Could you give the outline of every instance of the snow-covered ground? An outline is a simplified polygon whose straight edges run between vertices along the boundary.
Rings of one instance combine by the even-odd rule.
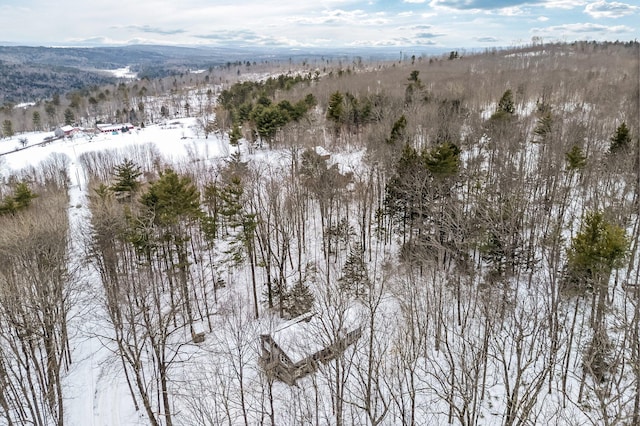
[[[131,71],[129,66],[126,67],[109,70],[101,70],[113,75],[114,77],[118,78],[129,79],[133,79],[137,78],[137,73]]]
[[[377,313],[372,314],[383,337],[376,341],[382,366],[378,378],[384,377],[383,383],[378,383],[381,401],[393,405],[392,395],[402,400],[412,393],[413,379],[421,389],[416,395],[418,419],[415,424],[440,424],[447,420],[448,397],[461,407],[470,395],[477,397],[480,373],[471,384],[468,377],[450,372],[477,373],[473,366],[480,365],[482,344],[492,355],[483,361],[487,365],[486,398],[474,402],[478,424],[502,424],[509,391],[517,397],[519,388],[509,390],[503,379],[521,373],[514,369],[524,363],[527,368],[521,374],[522,389],[534,389],[537,374],[547,368],[545,352],[548,338],[545,312],[549,282],[545,268],[539,268],[527,286],[515,282],[518,303],[504,320],[505,328],[495,332],[479,320],[485,317],[477,298],[484,297],[473,283],[464,283],[457,296],[449,290],[454,283],[434,272],[433,277],[404,282],[404,278],[390,278],[384,296]],[[211,420],[211,424],[234,424],[243,420],[238,399],[237,379],[250,401],[245,404],[252,410],[249,425],[264,416],[266,385],[256,361],[256,337],[262,332],[276,329],[279,321],[267,315],[259,321],[254,321],[252,309],[246,302],[251,291],[246,268],[227,269],[225,278],[242,297],[216,307],[230,315],[216,315],[213,330],[202,345],[186,344],[180,348],[180,361],[173,370],[174,391],[195,407],[227,403],[230,407],[211,409],[210,413],[225,413]],[[32,133],[0,141],[0,178],[12,171],[34,165],[55,153],[69,157],[69,218],[73,232],[73,260],[81,265],[83,253],[83,233],[90,217],[87,199],[88,191],[85,172],[79,161],[81,154],[120,149],[124,154],[133,147],[152,144],[168,162],[196,161],[200,164],[222,162],[232,151],[227,138],[212,133],[207,140],[202,137],[194,118],[173,120],[120,134],[77,135],[72,138],[39,145],[50,133]],[[101,338],[105,321],[94,308],[100,291],[100,280],[91,269],[80,268],[86,303],[70,314],[72,367],[64,379],[66,424],[73,426],[90,425],[148,425],[142,411],[135,411],[119,358],[113,354],[109,339]],[[313,419],[316,424],[333,424],[332,403],[326,390],[331,384],[331,366],[316,377],[306,377],[294,388],[276,382],[271,390],[280,419],[288,419],[293,424],[312,424],[299,419]],[[584,424],[583,407],[570,405],[559,409],[563,395],[557,393],[561,379],[557,367],[548,381],[554,385],[554,394],[542,392],[534,405],[539,419],[548,419],[551,424]],[[333,153],[317,146],[316,154],[330,156],[329,165],[337,164],[341,174],[351,174],[356,182],[366,183],[368,170],[363,160],[364,151]],[[575,399],[580,380],[580,349],[588,340],[588,336],[580,336],[581,341],[565,348],[568,377],[564,378],[569,396]],[[256,168],[286,168],[292,159],[288,150],[256,150],[250,157]],[[398,305],[426,303],[412,308],[424,314],[424,325],[417,321],[415,325],[422,343],[411,345],[408,336],[398,334],[411,328]],[[522,171],[535,176],[541,148],[531,143],[511,161],[523,161]],[[316,216],[311,212],[305,224],[310,240],[323,234]],[[356,402],[350,405],[353,423],[370,424],[356,408],[357,383],[347,396]],[[360,368],[368,362],[365,349],[353,355],[357,365],[350,374],[362,381]],[[322,259],[322,243],[316,238],[308,252],[311,260]],[[483,137],[478,146],[462,155],[465,160],[481,156],[480,147],[490,142]],[[442,331],[435,326],[445,327],[446,348],[432,350]],[[335,264],[327,265],[333,277],[338,276],[343,260],[335,256]],[[517,114],[531,115],[536,104],[530,102],[518,108]],[[578,218],[581,205],[574,201],[565,216]],[[583,316],[565,307],[566,327],[571,317],[583,322]],[[201,424],[185,413],[179,424]],[[514,347],[513,342],[528,343],[526,350]],[[495,104],[486,108],[486,119],[495,109]],[[188,342],[191,338],[185,330],[182,341]],[[571,237],[571,228],[564,233],[567,242]],[[460,316],[467,316],[472,319],[461,324]],[[246,368],[238,380],[238,368]],[[316,406],[303,407],[312,400]],[[522,335],[510,336],[517,329]],[[384,262],[375,260],[375,268]],[[392,424],[397,417],[382,424]],[[27,140],[23,147],[20,138]],[[395,389],[401,383],[405,388]]]
[[[87,203],[87,188],[85,174],[77,158],[84,153],[117,149],[125,150],[138,145],[152,143],[165,158],[177,161],[196,154],[201,160],[214,159],[228,156],[229,150],[228,140],[212,135],[207,139],[198,137],[195,119],[177,119],[163,125],[154,125],[124,133],[91,135],[79,134],[70,139],[57,140],[45,145],[39,145],[45,137],[52,136],[53,132],[35,132],[0,141],[0,179],[14,171],[36,165],[53,154],[64,154],[70,159],[68,174],[71,180],[69,192],[69,215],[72,233],[72,261],[82,264],[83,248],[83,230],[87,229],[90,214]],[[72,426],[108,426],[149,424],[147,420],[135,411],[127,384],[122,374],[122,365],[118,363],[111,350],[101,338],[101,318],[94,316],[97,311],[91,305],[99,291],[99,277],[89,269],[81,267],[80,278],[85,290],[81,296],[88,302],[78,311],[72,313],[70,320],[72,365],[64,380],[66,400],[65,405],[66,417],[65,424]],[[19,138],[26,138],[28,142],[23,149],[15,151]]]

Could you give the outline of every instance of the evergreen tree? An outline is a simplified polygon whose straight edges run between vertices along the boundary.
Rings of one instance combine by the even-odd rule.
[[[612,270],[622,267],[630,244],[623,228],[607,221],[603,213],[599,212],[591,212],[584,217],[580,232],[573,239],[567,254],[568,272],[570,281],[579,289],[585,290],[606,291],[607,283]]]
[[[571,150],[566,153],[565,157],[567,164],[567,168],[569,171],[580,170],[585,167],[587,158],[580,147],[576,145],[574,145]]]
[[[64,112],[64,121],[65,125],[71,125],[74,123],[75,119],[75,117],[73,112],[70,108],[66,108]]]
[[[343,122],[344,116],[344,96],[338,91],[330,96],[329,104],[327,109],[327,113],[326,115],[329,120],[334,122],[338,126]]]
[[[34,130],[38,131],[41,130],[42,126],[41,120],[41,116],[39,111],[34,111],[32,115],[32,121],[34,129]]]
[[[504,93],[499,101],[498,106],[498,111],[510,114],[514,114],[515,110],[512,91],[508,88]]]
[[[343,268],[342,275],[338,281],[342,290],[357,297],[364,296],[369,289],[371,284],[364,257],[364,252],[360,243],[356,243],[352,248]]]
[[[390,137],[385,141],[389,144],[395,144],[396,142],[400,142],[405,139],[407,122],[405,115],[403,114],[394,124],[391,131]]]
[[[115,179],[115,183],[109,188],[117,194],[122,194],[127,193],[129,196],[140,188],[140,183],[138,180],[142,173],[140,167],[132,161],[126,158],[121,164],[115,166],[114,169],[113,175]]]
[[[248,101],[243,103],[237,107],[234,114],[237,119],[238,123],[243,123],[249,120],[252,114],[254,108],[251,102]]]
[[[543,113],[541,117],[538,119],[537,124],[534,130],[534,134],[538,136],[541,142],[546,141],[551,134],[553,126],[553,118],[550,109],[546,109]]]
[[[503,94],[498,103],[497,108],[493,115],[491,117],[492,120],[505,120],[511,118],[515,112],[515,108],[514,104],[512,91],[508,88]]]
[[[159,180],[151,184],[147,192],[142,195],[140,203],[148,209],[146,219],[154,224],[154,230],[158,235],[158,240],[163,247],[164,262],[172,268],[178,279],[181,303],[184,310],[184,314],[193,334],[192,292],[189,288],[189,269],[188,242],[190,238],[190,224],[201,218],[202,214],[200,206],[200,194],[190,178],[186,176],[180,176],[170,168],[161,173]],[[153,243],[153,235],[149,235],[148,230],[144,228],[138,227],[138,245],[146,249],[148,240]]]
[[[317,105],[317,100],[315,96],[312,94],[310,93],[305,96],[304,100],[305,106],[306,104],[307,109],[311,108]]]
[[[25,182],[19,182],[16,186],[12,197],[15,203],[17,209],[21,209],[29,207],[33,199],[37,198],[37,194],[33,193],[29,187]]]
[[[259,136],[271,144],[278,130],[288,122],[288,117],[276,106],[270,106],[266,107],[258,106],[252,111],[252,119],[256,126],[256,130]]]
[[[611,142],[609,152],[613,154],[619,153],[627,151],[631,144],[631,138],[630,131],[625,122],[623,122],[616,130],[616,131],[610,140]]]
[[[292,318],[296,317],[309,312],[312,310],[315,300],[314,296],[308,285],[301,281],[297,281],[287,294],[285,308],[285,312]]]
[[[425,160],[427,168],[434,177],[441,178],[453,176],[457,174],[459,169],[459,161],[460,149],[454,144],[450,142],[446,142],[434,147],[429,153]]]
[[[237,146],[239,143],[239,141],[242,137],[242,133],[238,124],[235,120],[232,125],[232,127],[231,131],[229,135],[230,143],[231,146]]]
[[[480,252],[484,260],[493,267],[491,272],[500,277],[503,274],[506,254],[503,244],[498,234],[494,231],[488,231],[485,241],[480,245]]]
[[[244,188],[242,184],[241,177],[237,175],[233,175],[219,193],[220,197],[220,214],[225,218],[226,224],[235,229],[242,225],[242,216],[243,206],[242,197],[244,193]]]
[[[395,217],[405,224],[415,216],[422,210],[423,202],[427,199],[426,190],[424,183],[428,181],[428,171],[425,166],[423,157],[418,153],[416,149],[406,143],[395,165],[393,174],[386,186],[385,206],[388,214]]]
[[[10,119],[5,119],[2,125],[2,129],[4,137],[11,138],[14,134],[13,125]]]
[[[14,199],[11,197],[6,197],[0,204],[0,216],[8,214],[14,214],[17,210]]]
[[[49,125],[52,125],[56,115],[56,108],[54,104],[49,102],[45,104],[45,111],[47,115],[49,121]]]
[[[20,210],[28,208],[31,204],[32,200],[37,197],[37,194],[33,193],[29,187],[25,182],[19,182],[15,187],[12,195],[6,197],[0,204],[0,215],[10,214],[14,214]]]
[[[196,219],[200,217],[202,213],[200,206],[200,194],[190,177],[184,176],[180,176],[171,169],[168,169],[161,173],[159,180],[153,183],[145,194],[141,198],[142,204],[152,211],[154,215],[154,219],[157,224],[164,226],[174,225],[185,219]]]

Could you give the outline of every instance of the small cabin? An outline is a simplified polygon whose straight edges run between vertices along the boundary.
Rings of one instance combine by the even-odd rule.
[[[264,370],[274,378],[293,386],[297,380],[315,371],[320,363],[326,363],[338,357],[351,345],[361,337],[362,328],[355,324],[339,333],[339,337],[328,344],[321,343],[324,339],[319,331],[322,330],[320,318],[314,313],[306,313],[282,324],[269,334],[261,334],[260,339],[260,362]]]

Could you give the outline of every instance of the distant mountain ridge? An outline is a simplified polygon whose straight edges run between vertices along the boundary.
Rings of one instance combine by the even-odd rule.
[[[202,69],[238,61],[249,61],[253,62],[291,60],[296,61],[335,58],[346,60],[361,57],[367,60],[376,59],[396,59],[413,53],[392,48],[349,48],[331,49],[313,48],[303,49],[256,47],[219,47],[205,46],[199,47],[148,45],[109,46],[91,47],[57,47],[0,45],[0,106],[25,102],[32,102],[48,98],[57,93],[61,94],[93,85],[109,84],[118,81],[114,76],[103,71],[128,67],[140,77],[156,78],[179,74],[190,69]]]
[[[220,57],[215,57],[209,52],[194,48],[176,48],[164,46],[85,47],[44,47],[22,46],[0,46],[0,104],[34,101],[50,97],[55,93],[63,93],[89,86],[113,83],[118,79],[103,71],[116,69],[128,66],[140,76],[159,77],[181,72],[189,68],[215,65],[220,63]]]

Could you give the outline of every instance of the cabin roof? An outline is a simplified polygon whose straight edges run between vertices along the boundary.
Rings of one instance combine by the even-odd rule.
[[[327,317],[323,317],[319,314],[310,312],[283,323],[276,327],[271,334],[272,339],[289,358],[293,363],[297,363],[325,349],[331,342],[329,341],[332,330],[331,319]],[[349,307],[342,316],[343,324],[338,333],[339,337],[343,337],[360,327],[358,311],[355,307]]]

